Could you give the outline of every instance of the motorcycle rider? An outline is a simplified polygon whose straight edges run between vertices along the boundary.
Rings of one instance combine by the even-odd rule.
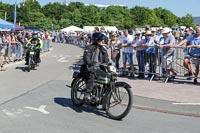
[[[90,95],[93,89],[93,87],[95,76],[95,72],[98,70],[100,70],[100,64],[108,64],[109,62],[109,58],[105,45],[104,41],[106,38],[106,36],[100,32],[95,32],[97,33],[93,33],[92,38],[92,44],[87,46],[84,52],[83,58],[84,62],[84,64],[86,67],[88,73],[87,74],[88,78],[87,76],[86,91],[84,97],[85,100],[90,100]]]
[[[40,56],[40,52],[43,46],[43,42],[42,41],[38,36],[38,32],[37,31],[33,31],[32,34],[32,36],[28,41],[26,45],[26,47],[29,47],[31,43],[32,44],[37,44],[35,51],[36,53],[35,58],[36,56],[36,63],[40,63],[41,61]],[[25,61],[26,61],[25,65],[28,65],[30,52],[29,49],[26,51],[26,56]]]

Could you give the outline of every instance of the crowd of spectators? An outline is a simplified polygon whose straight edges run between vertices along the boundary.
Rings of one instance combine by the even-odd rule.
[[[0,32],[0,64],[1,70],[5,70],[4,67],[5,65],[10,63],[13,62],[22,61],[25,57],[24,58],[25,54],[26,51],[25,46],[27,42],[31,37],[32,35],[32,31],[13,31],[9,32],[5,31],[7,32]],[[51,43],[53,38],[52,34],[54,33],[46,31],[40,31],[42,32],[38,32],[39,37],[43,40],[44,44],[43,47],[42,52],[46,52],[49,51],[52,47]]]
[[[184,73],[184,76],[194,76],[194,82],[196,85],[199,71],[200,59],[200,46],[199,30],[199,26],[194,30],[189,27],[184,28],[184,34],[182,30],[177,29],[173,30],[167,27],[163,28],[164,27],[155,28],[151,27],[147,27],[143,30],[132,30],[130,33],[130,30],[126,30],[114,32],[105,31],[104,27],[95,27],[94,31],[88,32],[69,32],[71,33],[61,32],[55,33],[55,38],[53,41],[61,43],[80,45],[82,46],[91,44],[91,37],[94,32],[101,32],[105,34],[108,38],[105,46],[111,50],[110,57],[113,63],[116,67],[119,72],[128,70],[128,76],[136,77],[135,65],[137,68],[137,78],[141,78],[156,79],[158,76],[158,71],[157,67],[161,68],[161,72],[159,76],[164,77],[170,79],[174,78],[177,74],[176,70],[174,70],[174,61],[176,48],[180,46],[184,46],[183,52],[185,52],[183,59],[183,64],[185,67],[187,73]],[[135,61],[138,64],[134,64]],[[122,62],[119,61],[122,60]],[[179,65],[182,66],[182,64]]]
[[[180,47],[184,47],[183,52],[185,52],[183,59],[183,65],[186,69],[186,73],[184,73],[184,76],[194,76],[194,83],[197,83],[197,78],[199,73],[200,57],[200,28],[198,27],[194,30],[189,27],[184,28],[184,34],[183,31],[178,29],[173,30],[167,27],[163,28],[164,27],[155,28],[151,27],[147,27],[142,30],[126,30],[114,32],[105,31],[105,27],[95,27],[94,31],[84,32],[60,32],[62,31],[54,32],[42,31],[38,33],[39,37],[43,40],[44,44],[43,47],[42,52],[46,52],[52,49],[51,41],[52,42],[78,45],[84,47],[92,43],[92,34],[95,32],[101,32],[107,36],[107,40],[105,40],[105,47],[109,48],[110,54],[110,58],[113,64],[122,75],[126,72],[128,76],[132,77],[136,77],[142,79],[146,78],[151,79],[156,79],[158,76],[158,67],[162,69],[159,76],[167,77],[170,79],[176,76],[177,74],[176,70],[174,70],[174,61],[176,48]],[[25,55],[25,51],[24,47],[28,40],[32,35],[30,31],[22,31],[18,32],[0,32],[0,66],[2,71],[5,64],[9,64],[11,62],[22,61]]]

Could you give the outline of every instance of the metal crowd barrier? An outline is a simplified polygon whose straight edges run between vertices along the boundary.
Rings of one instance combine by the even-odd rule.
[[[137,57],[137,51],[134,51],[134,59],[133,57],[134,65],[134,72],[137,74],[142,73],[146,76],[147,75],[151,75],[149,79],[149,81],[152,81],[155,77],[159,79],[164,79],[164,82],[167,83],[169,79],[171,79],[175,80],[174,77],[184,78],[188,79],[189,78],[200,78],[198,75],[198,77],[192,76],[183,76],[188,72],[187,70],[183,65],[184,58],[188,55],[189,50],[186,50],[182,47],[173,47],[174,51],[171,61],[171,70],[175,71],[169,75],[168,75],[165,73],[163,73],[163,65],[168,62],[168,60],[164,61],[163,62],[162,50],[157,47],[156,48],[156,53],[151,55],[147,54],[145,51],[139,54],[141,54],[141,55]],[[79,36],[66,36],[65,39],[65,43],[70,44],[72,44],[78,46],[83,47],[87,45],[87,41],[85,40],[81,40]],[[144,67],[142,72],[139,71],[139,66],[142,60]],[[120,69],[119,71],[122,71],[126,73],[130,72],[130,68],[128,71],[128,69],[124,70]],[[121,52],[121,57],[120,62],[122,62],[122,54]],[[153,66],[151,65],[155,65],[154,68],[152,68]],[[120,63],[122,67],[122,65],[124,64]],[[140,60],[139,62],[137,61]]]
[[[42,52],[46,52],[49,51],[52,46],[52,40],[43,40],[43,45]]]
[[[164,61],[165,59],[163,55],[162,57],[162,50],[158,48],[155,49],[157,49],[155,53],[156,54],[147,54],[145,51],[145,50],[138,52],[139,51],[134,52],[136,53],[134,59],[134,65],[136,68],[135,73],[139,74],[150,75],[150,79],[149,80],[151,81],[156,77],[160,79],[162,78],[165,79],[164,82],[167,83],[169,79],[171,79],[175,80],[174,77],[184,78],[182,77],[189,78],[200,78],[200,76],[196,77],[193,73],[192,76],[183,76],[189,71],[183,66],[183,62],[185,58],[187,58],[191,59],[192,57],[188,55],[190,51],[190,49],[186,49],[182,47],[173,47],[174,51],[174,52],[171,56],[172,58],[168,60]],[[166,74],[166,68],[162,67],[169,64],[171,61],[171,68],[170,70],[174,72],[169,75]],[[192,74],[195,70],[195,65],[192,65]],[[199,59],[200,61],[200,57],[196,57]],[[190,63],[193,64],[193,62]],[[164,64],[165,62],[166,64]]]
[[[85,38],[82,39],[81,37],[77,36],[65,36],[63,41],[60,41],[67,44],[71,44],[84,48],[87,44],[87,42]]]

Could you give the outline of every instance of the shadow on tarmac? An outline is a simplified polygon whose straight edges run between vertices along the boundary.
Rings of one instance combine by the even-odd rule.
[[[28,71],[27,68],[28,67],[17,67],[14,69],[22,70],[24,72]],[[36,69],[31,69],[34,70],[38,70]]]
[[[63,106],[64,107],[69,107],[78,113],[82,113],[83,111],[89,113],[93,113],[99,116],[102,116],[108,118],[108,117],[105,112],[95,107],[84,105],[80,107],[78,107],[74,106],[71,100],[72,99],[66,98],[56,97],[55,99],[54,97],[54,102],[58,104],[59,105]]]

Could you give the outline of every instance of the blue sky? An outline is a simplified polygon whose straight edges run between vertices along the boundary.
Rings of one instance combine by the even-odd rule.
[[[196,16],[200,16],[200,9],[199,11],[200,0],[66,0],[68,3],[77,1],[88,4],[116,4],[125,5],[129,7],[130,8],[136,6],[143,6],[148,7],[151,9],[158,7],[161,7],[170,10],[177,16],[181,17],[187,14],[187,13],[191,14],[195,17]],[[62,2],[65,0],[38,0],[42,6],[50,2]],[[7,3],[14,4],[14,1],[16,0],[2,0],[2,1]],[[19,0],[17,1],[21,1],[23,0]]]

